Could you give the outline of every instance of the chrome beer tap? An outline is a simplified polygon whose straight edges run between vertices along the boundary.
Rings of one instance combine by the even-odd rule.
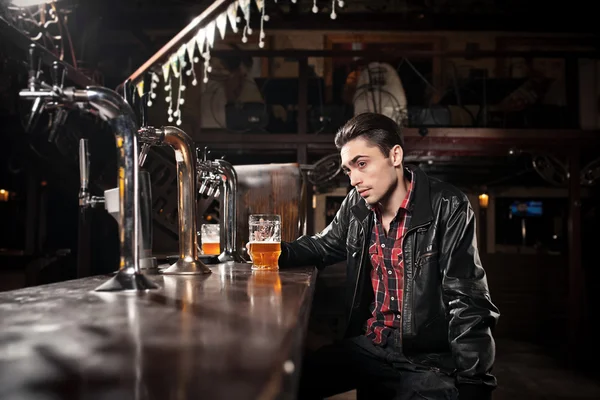
[[[118,158],[119,214],[119,230],[120,252],[119,270],[116,275],[95,290],[102,291],[144,290],[159,288],[158,286],[141,273],[139,262],[139,237],[138,162],[135,114],[128,104],[115,92],[107,88],[90,86],[85,89],[63,88],[59,85],[50,86],[38,80],[38,71],[31,70],[37,66],[35,48],[30,50],[30,66],[28,88],[19,92],[20,98],[34,100],[32,114],[41,112],[46,104],[52,103],[54,107],[77,107],[100,117],[108,123],[114,132]],[[83,165],[87,172],[87,165]]]
[[[99,206],[104,206],[105,200],[103,196],[92,196],[89,190],[89,177],[90,163],[88,147],[88,139],[81,138],[79,144],[79,155],[80,177],[79,206],[85,209],[90,207],[93,208]]]
[[[186,275],[211,273],[210,269],[198,258],[198,251],[196,221],[196,204],[195,200],[196,182],[194,174],[196,170],[196,159],[193,152],[194,146],[190,137],[184,131],[175,127],[167,126],[162,128],[142,127],[138,133],[141,142],[146,145],[153,146],[166,144],[174,148],[177,167],[178,191],[179,248],[180,252],[178,261],[163,271],[162,274],[181,274]]]
[[[205,194],[208,196],[218,197],[221,192],[221,185],[223,188],[223,208],[221,236],[225,243],[222,253],[218,256],[219,262],[226,262],[230,261],[239,262],[245,262],[244,258],[238,253],[236,242],[236,235],[237,225],[236,221],[237,177],[236,173],[232,165],[223,159],[207,160],[208,151],[206,147],[202,155],[196,154],[199,159],[198,163],[197,176],[200,183],[199,194]]]

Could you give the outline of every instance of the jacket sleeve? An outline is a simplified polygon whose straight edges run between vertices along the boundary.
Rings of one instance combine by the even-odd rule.
[[[440,258],[444,272],[442,283],[444,296],[450,316],[448,338],[457,371],[456,384],[460,392],[489,391],[497,386],[496,379],[491,373],[495,358],[495,344],[492,333],[499,317],[499,311],[491,300],[485,272],[481,264],[477,246],[475,215],[467,198],[459,199],[455,197],[449,204],[450,210],[441,241]],[[481,398],[485,398],[482,393]]]
[[[332,222],[320,233],[313,236],[303,236],[292,242],[282,242],[282,251],[279,261],[279,267],[314,265],[320,269],[324,267],[345,260],[347,255],[346,244],[346,238],[348,230],[350,207],[350,193],[344,200]]]

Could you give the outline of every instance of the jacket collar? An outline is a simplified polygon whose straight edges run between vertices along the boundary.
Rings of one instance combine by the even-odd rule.
[[[411,226],[416,226],[428,223],[433,220],[433,213],[431,204],[429,179],[423,170],[413,165],[406,165],[404,166],[412,171],[415,181],[413,189],[413,197],[408,208],[412,214],[411,221]],[[371,209],[367,205],[363,198],[359,198],[358,202],[352,206],[350,210],[358,220],[363,221],[372,215]]]
[[[423,170],[414,165],[408,165],[405,167],[412,171],[415,178],[415,185],[413,189],[414,192],[412,200],[409,205],[409,210],[412,214],[410,223],[411,227],[425,224],[433,220],[433,215],[431,198],[430,193],[430,185],[429,178]]]

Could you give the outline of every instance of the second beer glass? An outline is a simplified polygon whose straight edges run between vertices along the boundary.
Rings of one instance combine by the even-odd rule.
[[[203,224],[201,227],[201,231],[202,253],[206,255],[220,255],[220,224]]]

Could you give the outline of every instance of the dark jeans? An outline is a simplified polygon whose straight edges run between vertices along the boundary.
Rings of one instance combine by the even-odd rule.
[[[435,372],[412,364],[398,351],[397,338],[390,338],[386,347],[376,346],[365,336],[360,336],[323,347],[312,353],[305,356],[301,374],[298,400],[311,399],[321,399],[351,390],[357,389],[358,399],[396,400],[458,400],[458,394],[453,378],[440,372]]]

